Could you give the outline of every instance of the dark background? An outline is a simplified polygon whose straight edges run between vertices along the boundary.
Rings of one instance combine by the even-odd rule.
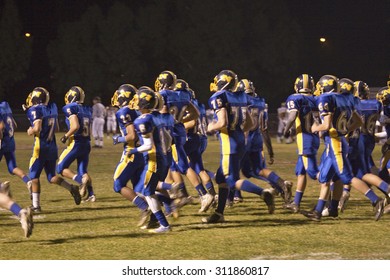
[[[390,71],[390,23],[389,19],[390,1],[385,0],[367,1],[324,1],[320,0],[286,1],[281,0],[265,1],[222,1],[218,0],[200,1],[196,0],[188,1],[147,0],[143,1],[76,1],[0,0],[0,17],[6,17],[5,5],[15,5],[18,13],[15,23],[10,23],[7,30],[20,23],[19,34],[31,50],[25,68],[6,80],[0,80],[2,88],[2,98],[7,100],[15,110],[23,103],[29,91],[39,85],[49,89],[52,99],[62,106],[64,93],[73,85],[82,85],[87,95],[87,104],[96,95],[100,95],[107,105],[115,89],[122,83],[131,83],[138,87],[144,85],[154,86],[155,77],[163,70],[171,70],[190,84],[201,101],[207,102],[209,95],[209,84],[219,71],[226,68],[235,71],[240,78],[247,78],[253,81],[259,94],[265,97],[272,112],[292,93],[294,80],[299,74],[307,73],[313,76],[316,82],[323,74],[334,74],[340,78],[347,77],[353,80],[364,80],[371,87],[385,87]],[[326,37],[326,43],[319,42],[320,37]],[[30,38],[23,37],[26,32],[32,33]],[[12,72],[9,67],[4,73]]]

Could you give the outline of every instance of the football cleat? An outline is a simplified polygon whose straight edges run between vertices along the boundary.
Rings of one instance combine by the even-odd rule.
[[[317,221],[317,222],[321,221],[322,213],[320,213],[315,210],[309,211],[301,210],[301,214],[310,219],[310,220]]]
[[[288,203],[284,205],[284,208],[291,210],[294,213],[299,213],[300,211],[300,206],[296,204],[294,203],[296,202],[290,202],[292,203]]]
[[[155,229],[151,229],[147,232],[152,233],[166,233],[171,231],[171,227],[169,226],[165,227],[163,226],[159,226],[159,227]]]
[[[197,212],[202,213],[207,212],[207,211],[210,207],[212,204],[214,200],[214,196],[208,193],[200,197],[201,201],[201,207],[199,211]]]
[[[375,204],[374,206],[375,214],[375,221],[378,221],[381,217],[383,215],[387,200],[385,199],[380,198]]]
[[[96,196],[95,195],[92,195],[88,196],[88,198],[82,201],[83,203],[90,202],[95,202],[96,200]]]
[[[285,203],[289,203],[291,201],[292,195],[292,191],[293,183],[290,181],[285,181],[282,188],[283,190],[283,198]]]
[[[74,199],[76,205],[80,205],[81,201],[81,196],[79,191],[79,187],[74,185],[71,185],[71,190],[70,192],[72,196]]]
[[[89,177],[87,174],[84,174],[82,177],[82,182],[80,186],[79,192],[82,199],[87,199],[88,197],[88,195],[87,188],[90,182]]]
[[[35,214],[38,214],[42,212],[42,210],[41,206],[33,207],[35,206],[30,206],[31,211]]]
[[[313,77],[307,74],[303,74],[296,78],[294,85],[294,89],[296,93],[303,93],[310,94],[314,92],[315,88],[315,86]]]
[[[21,225],[24,232],[24,236],[27,238],[29,238],[31,236],[34,224],[33,223],[33,214],[31,208],[27,207],[29,208],[25,208],[20,211],[19,216]]]
[[[0,184],[0,192],[6,195],[10,198],[12,198],[12,195],[10,187],[10,182],[8,181],[6,181]]]
[[[262,198],[266,204],[268,208],[268,213],[273,215],[275,208],[274,196],[272,190],[266,189],[264,189],[264,190],[261,196],[262,196]]]
[[[202,218],[202,222],[205,223],[221,223],[225,222],[224,217],[224,215],[217,212],[214,212],[214,213],[210,215],[210,216],[206,218]]]
[[[350,196],[350,192],[348,191],[343,191],[342,195],[339,202],[338,209],[343,213],[346,208],[347,204],[347,203],[349,200]]]
[[[144,210],[141,211],[140,216],[139,223],[138,221],[137,227],[141,227],[141,228],[147,224],[149,217],[151,213],[151,211],[148,207],[148,209]]]

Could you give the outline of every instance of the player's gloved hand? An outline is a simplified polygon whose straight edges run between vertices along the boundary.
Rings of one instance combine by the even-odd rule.
[[[274,163],[274,159],[273,156],[271,157],[269,157],[268,164],[271,165]]]
[[[65,135],[61,137],[60,141],[65,144],[68,139],[69,138]]]
[[[124,143],[125,141],[125,137],[120,135],[115,135],[111,138],[113,138],[113,144],[115,145],[119,143]]]

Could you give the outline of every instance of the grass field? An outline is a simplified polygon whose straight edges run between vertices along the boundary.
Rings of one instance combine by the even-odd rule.
[[[35,260],[135,260],[139,259],[154,260],[173,259],[178,260],[263,259],[276,260],[297,259],[301,260],[312,259],[365,259],[390,259],[390,236],[388,230],[390,223],[390,216],[383,216],[380,221],[375,222],[372,207],[364,196],[353,189],[347,210],[336,220],[325,218],[319,223],[310,221],[300,214],[294,214],[282,209],[282,199],[276,198],[277,208],[274,215],[267,214],[265,204],[256,196],[244,193],[244,202],[226,210],[225,215],[226,223],[214,225],[205,225],[200,222],[202,217],[209,214],[198,214],[199,204],[190,205],[183,208],[179,219],[170,221],[174,230],[170,233],[161,235],[150,234],[136,227],[139,216],[138,210],[126,200],[112,190],[112,175],[121,153],[121,145],[113,146],[111,140],[105,138],[105,148],[92,150],[90,161],[89,172],[93,179],[97,201],[76,206],[70,194],[60,187],[48,184],[44,175],[41,176],[42,186],[41,203],[43,212],[34,217],[35,227],[31,238],[25,239],[18,221],[7,211],[0,211],[0,258],[6,260],[30,259]],[[295,144],[289,145],[274,143],[275,163],[269,167],[275,171],[283,178],[295,182],[294,170],[296,157]],[[9,174],[3,158],[1,180],[10,180],[15,201],[24,206],[30,205],[28,192],[21,180]],[[15,137],[17,144],[17,159],[19,167],[27,171],[31,151],[32,139],[24,133],[17,133]],[[204,159],[207,169],[215,171],[219,160],[218,141],[210,140]],[[317,182],[309,180],[309,185],[303,201],[302,209],[310,209],[316,202],[319,188]],[[378,148],[375,153],[375,159],[379,158]],[[191,194],[195,196],[195,191],[189,187]],[[259,185],[268,187],[265,183],[260,181]],[[61,151],[65,145],[58,143]]]

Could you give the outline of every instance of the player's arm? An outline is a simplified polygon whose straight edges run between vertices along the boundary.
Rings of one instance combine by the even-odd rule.
[[[129,155],[131,155],[137,153],[142,153],[151,150],[153,146],[153,136],[151,132],[150,133],[144,134],[141,135],[141,136],[143,140],[143,144],[140,146],[129,151]]]
[[[68,132],[64,133],[66,134],[59,140],[63,143],[65,143],[70,136],[74,135],[75,131],[76,133],[80,127],[80,126],[77,115],[73,114],[68,117],[69,123],[70,124],[69,127],[70,127],[68,131]]]
[[[183,123],[188,122],[194,120],[196,121],[199,118],[200,114],[199,110],[191,103],[189,103],[186,108],[186,113],[183,117],[181,121]]]
[[[290,130],[294,123],[298,115],[298,111],[296,110],[291,110],[293,111],[289,111],[287,120],[285,128],[283,133],[285,138],[288,138],[290,135]]]
[[[207,128],[207,132],[213,132],[219,130],[220,130],[225,127],[227,127],[228,123],[227,111],[226,108],[222,108],[217,111],[216,110],[217,119],[219,120],[209,123]]]
[[[331,128],[332,116],[331,114],[328,114],[324,115],[322,123],[313,123],[312,128],[311,126],[312,133],[316,132],[327,131]]]
[[[27,131],[27,133],[29,136],[34,135],[39,135],[40,131],[41,133],[42,127],[42,120],[40,119],[36,119],[33,124],[33,126],[30,126]]]
[[[256,124],[253,120],[252,116],[248,110],[245,111],[246,115],[245,122],[244,124],[243,131],[246,132],[254,129],[256,125]]]
[[[192,121],[188,121],[184,122],[184,126],[186,130],[190,129],[194,127],[195,127],[196,123],[196,120],[190,120]]]
[[[5,128],[4,122],[1,120],[0,123],[0,140],[3,139],[3,132]]]

